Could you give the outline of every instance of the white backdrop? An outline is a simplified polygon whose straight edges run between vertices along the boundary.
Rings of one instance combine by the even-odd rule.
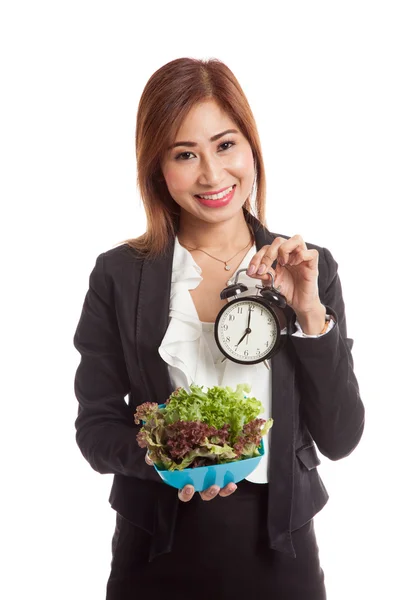
[[[287,235],[301,234],[306,242],[328,247],[339,264],[356,372],[366,410],[365,435],[351,456],[333,463],[322,455],[319,470],[331,500],[314,519],[329,600],[398,596],[400,585],[398,579],[398,428],[400,395],[397,389],[398,336],[397,207],[399,195],[399,21],[396,2],[317,1],[269,2],[150,2],[85,0],[20,2],[1,3],[0,25],[1,95],[1,206],[3,352],[1,537],[3,548],[1,587],[7,600],[26,598],[92,600],[103,598],[109,571],[115,514],[107,502],[113,476],[95,473],[76,447],[74,423],[78,408],[72,384],[80,358],[72,343],[95,258],[121,240],[141,234],[145,228],[144,212],[135,186],[134,133],[137,105],[144,86],[154,70],[177,57],[220,58],[232,69],[246,93],[258,123],[267,174],[267,223],[270,230]]]

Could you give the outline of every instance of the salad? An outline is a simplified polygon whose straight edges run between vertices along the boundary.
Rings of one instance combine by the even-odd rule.
[[[238,384],[236,388],[215,386],[204,392],[203,387],[192,384],[189,392],[183,387],[177,388],[166,401],[165,406],[152,402],[146,402],[138,406],[134,415],[135,423],[139,425],[142,420],[143,425],[136,437],[140,447],[147,447],[149,456],[158,469],[175,470],[182,470],[186,468],[213,465],[256,457],[260,455],[259,448],[262,438],[273,425],[273,418],[266,420],[258,417],[264,410],[262,403],[254,397],[248,397],[245,392],[249,393],[252,387],[248,384]]]

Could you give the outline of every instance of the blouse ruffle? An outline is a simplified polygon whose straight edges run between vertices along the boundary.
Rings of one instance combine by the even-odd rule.
[[[188,389],[192,382],[209,388],[215,385],[236,387],[237,383],[250,383],[257,375],[256,370],[266,371],[265,363],[260,363],[253,365],[240,365],[229,360],[219,351],[220,357],[215,360],[203,332],[203,328],[210,328],[211,324],[201,323],[190,290],[195,289],[203,279],[201,274],[202,270],[187,249],[182,246],[176,235],[172,270],[169,321],[167,330],[158,351],[163,360],[173,369],[174,378],[179,384]],[[248,287],[248,291],[241,293],[242,296],[256,293],[255,285],[260,282],[248,277],[244,271],[239,277],[239,281],[243,283]],[[228,282],[233,283],[237,270],[248,267],[248,263],[257,251],[254,244]]]

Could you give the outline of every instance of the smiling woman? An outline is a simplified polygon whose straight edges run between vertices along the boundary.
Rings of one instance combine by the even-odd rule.
[[[101,254],[96,262],[73,343],[82,356],[74,384],[79,404],[76,439],[82,453],[96,471],[115,475],[109,501],[117,513],[112,548],[111,571],[107,586],[107,600],[126,600],[139,595],[154,600],[170,589],[173,598],[199,600],[211,595],[238,600],[244,597],[280,600],[324,600],[326,593],[312,517],[327,503],[328,494],[316,470],[320,462],[315,448],[332,460],[344,458],[356,448],[364,429],[364,409],[355,375],[337,263],[328,249],[305,242],[299,234],[291,237],[270,232],[265,223],[265,175],[257,127],[249,104],[235,76],[221,61],[181,58],[164,65],[150,77],[140,99],[137,116],[136,145],[138,184],[148,221],[145,233]],[[264,405],[263,419],[273,418],[272,434],[257,468],[236,485],[212,485],[198,494],[189,483],[179,491],[163,482],[137,442],[138,427],[134,422],[135,410],[143,403],[163,404],[178,387],[189,390],[191,384],[207,387],[249,385],[252,395]],[[221,355],[215,339],[215,322],[229,296],[220,293],[241,272],[246,284],[234,292],[255,294],[261,285],[275,285],[286,298],[284,326],[279,334],[287,340],[266,366],[233,361]],[[236,339],[252,346],[250,319],[239,318],[232,303],[225,328],[236,326]],[[258,345],[269,344],[262,319],[257,327]],[[213,407],[218,414],[221,408],[217,400]],[[233,278],[226,282],[228,269]]]
[[[180,222],[180,238],[197,247],[202,246],[232,255],[248,241],[248,228],[242,215],[238,217],[238,208],[242,207],[250,213],[254,211],[261,223],[265,226],[265,173],[259,136],[253,114],[240,85],[228,67],[218,60],[177,59],[163,66],[150,77],[141,96],[138,109],[136,131],[137,180],[146,213],[148,224],[146,232],[137,238],[124,241],[138,253],[150,259],[164,254],[170,234],[176,234]],[[231,196],[219,198],[215,196],[234,186]],[[218,224],[224,222],[222,229]]]

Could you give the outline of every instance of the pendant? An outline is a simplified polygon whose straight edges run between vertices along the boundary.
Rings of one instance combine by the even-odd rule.
[[[229,265],[225,265],[225,270],[229,271],[231,268]]]

